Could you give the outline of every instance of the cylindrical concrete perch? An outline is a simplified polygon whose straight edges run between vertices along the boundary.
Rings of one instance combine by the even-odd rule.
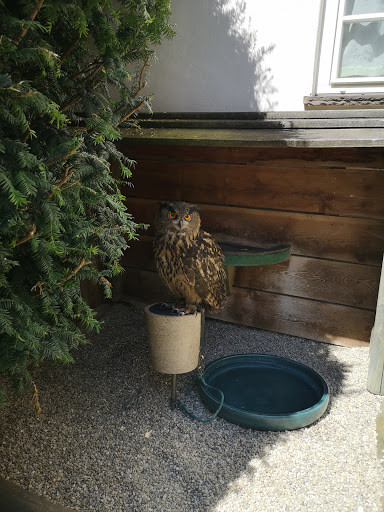
[[[172,312],[172,308],[160,303],[156,303],[146,307],[145,311],[150,350],[151,363],[154,369],[160,373],[173,374],[180,374],[192,371],[198,366],[199,360],[201,329],[201,313],[191,314],[181,316],[176,313]]]

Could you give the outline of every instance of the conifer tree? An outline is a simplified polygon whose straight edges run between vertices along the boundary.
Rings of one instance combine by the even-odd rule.
[[[116,149],[115,142],[121,138],[119,126],[136,126],[135,117],[141,108],[150,109],[150,97],[145,95],[145,79],[153,54],[153,46],[174,35],[170,22],[170,0],[40,0],[8,1],[0,0],[0,372],[15,376],[21,388],[32,381],[31,370],[46,359],[59,363],[73,362],[71,350],[86,340],[85,331],[100,328],[94,312],[80,294],[80,280],[90,279],[104,288],[107,298],[111,295],[110,278],[122,271],[119,261],[130,239],[135,238],[138,225],[126,210],[118,185],[129,181],[133,162]],[[120,172],[119,178],[111,172],[111,162]]]

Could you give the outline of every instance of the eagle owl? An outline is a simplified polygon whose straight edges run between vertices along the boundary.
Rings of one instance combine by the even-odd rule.
[[[225,284],[226,274],[223,266],[224,256],[221,250],[210,234],[200,229],[200,217],[197,206],[180,201],[161,202],[155,217],[155,224],[154,253],[158,272],[169,289],[180,301],[183,307],[179,309],[179,314],[187,314],[196,311],[199,306],[210,312],[218,312],[224,305],[226,288]]]

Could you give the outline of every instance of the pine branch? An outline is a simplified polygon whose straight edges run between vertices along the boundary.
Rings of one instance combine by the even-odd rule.
[[[76,275],[80,270],[83,266],[92,264],[92,261],[85,261],[85,259],[83,257],[79,265],[75,268],[71,274],[65,278],[60,282],[60,285],[64,284],[64,283]]]
[[[15,98],[22,98],[29,97],[33,96],[37,94],[37,91],[29,90],[31,91],[26,92],[26,93],[14,94],[10,95],[10,97]]]
[[[81,96],[77,96],[67,104],[64,107],[60,108],[60,112],[64,112],[69,109],[76,104],[81,101],[82,97]]]
[[[148,84],[145,82],[143,82],[143,77],[146,67],[150,66],[149,65],[150,56],[148,56],[141,70],[141,72],[139,78],[139,83],[138,88],[136,92],[133,96],[135,99],[146,86]]]
[[[124,122],[136,112],[141,109],[144,105],[145,104],[145,100],[142,100],[138,106],[137,106],[125,115],[120,119],[119,124],[123,123]]]
[[[132,98],[136,98],[146,86],[148,84],[145,82],[143,82],[144,73],[147,66],[148,67],[149,66],[150,56],[148,56],[144,63],[139,76],[139,81],[138,88],[136,91],[132,96]],[[141,109],[144,105],[146,100],[142,100],[139,105],[123,116],[121,118],[118,124],[119,125],[124,122],[136,112]],[[121,107],[117,110],[119,110],[123,107]]]
[[[134,37],[130,40],[125,49],[121,54],[121,57],[135,53],[140,50],[137,49],[134,49],[128,52],[128,48],[133,44],[135,36],[136,38],[140,32],[140,28],[137,28],[136,32]]]
[[[22,140],[22,143],[26,143],[28,139],[31,135],[31,133],[32,133],[30,129],[28,129],[25,133]]]
[[[75,75],[72,78],[72,80],[74,80],[78,78],[80,76],[93,68],[98,65],[101,61],[102,60],[100,56],[97,60],[91,63]]]
[[[80,180],[76,180],[76,181],[68,185],[62,189],[62,191],[69,190],[67,189],[71,188],[80,182]]]
[[[36,409],[36,416],[39,416],[42,411],[39,401],[39,396],[37,387],[34,381],[32,381],[32,385],[34,389],[33,397],[32,398],[31,402],[32,406]]]
[[[32,228],[28,235],[27,235],[18,241],[16,243],[9,246],[9,249],[15,248],[17,246],[22,244],[26,242],[35,236],[36,232],[36,228],[37,230],[35,223],[34,225],[33,223]]]
[[[78,96],[74,98],[67,104],[60,109],[60,112],[64,112],[72,107],[78,103],[82,100],[83,96],[79,95]],[[92,89],[94,89],[98,87],[103,80],[105,78],[101,78],[92,85]]]
[[[102,63],[96,67],[86,79],[86,81],[90,81],[94,75],[95,75],[103,68],[104,64]]]
[[[60,60],[60,64],[62,65],[65,60],[70,54],[79,42],[81,38],[80,37],[75,38],[70,45],[65,51],[62,56]]]
[[[80,148],[83,143],[83,140],[81,139],[77,146],[73,149],[68,152],[62,157],[58,159],[47,163],[48,168],[49,167],[58,163],[61,161],[65,161],[71,156],[76,153],[76,151]]]
[[[39,296],[43,295],[44,294],[42,286],[48,283],[44,282],[40,282],[39,280],[31,289],[31,291],[37,291],[38,288],[39,290]]]
[[[105,78],[104,77],[100,77],[98,81],[96,81],[92,87],[93,91],[94,90],[103,82]]]
[[[132,97],[135,98],[139,95],[142,90],[146,87],[147,83],[143,82],[143,78],[146,67],[149,67],[150,56],[148,56],[140,72],[138,89]],[[76,104],[81,101],[82,97],[79,95],[73,99],[67,104],[60,109],[60,112],[63,112],[69,109]],[[90,74],[86,79],[86,82],[91,81],[93,76],[94,78],[103,68],[104,64],[100,63]],[[93,85],[89,84],[93,90],[97,88],[104,79],[104,76],[95,81]],[[93,63],[73,77],[76,78],[88,70],[92,69],[95,63]],[[143,101],[139,108],[135,109],[125,117],[124,121],[125,120],[138,110],[144,105]],[[121,119],[119,123],[124,122]]]
[[[109,281],[104,277],[103,276],[103,280],[109,288],[112,288],[112,285],[110,281]]]
[[[32,12],[29,17],[30,20],[33,21],[42,7],[42,4],[43,6],[45,0],[38,0],[37,4],[35,8]],[[28,30],[28,27],[24,27],[20,33],[16,38],[15,40],[15,44],[18,45],[22,39],[26,34]]]
[[[67,170],[63,179],[56,185],[54,185],[53,189],[50,194],[49,194],[47,199],[51,199],[53,197],[55,189],[59,188],[63,185],[72,177],[73,173],[72,171],[68,173],[67,174]]]
[[[78,94],[78,96],[74,98],[67,104],[62,107],[61,106],[60,112],[64,112],[72,107],[78,103],[82,100],[82,96]],[[95,75],[103,68],[103,63],[102,63],[97,66],[85,80],[84,87],[87,87],[86,82],[91,82],[93,76],[95,79]],[[96,89],[104,79],[104,77],[97,79],[94,84],[89,84],[88,88]],[[82,74],[82,72],[81,72],[76,75],[76,77]],[[90,66],[89,69],[91,69]]]

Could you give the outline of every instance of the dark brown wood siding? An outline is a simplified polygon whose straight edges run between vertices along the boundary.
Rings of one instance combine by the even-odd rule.
[[[289,242],[293,248],[290,261],[270,266],[237,268],[231,295],[224,311],[215,317],[223,320],[327,342],[348,345],[363,345],[368,342],[373,324],[384,243],[384,154],[381,148],[322,149],[318,148],[261,148],[135,145],[122,142],[120,147],[126,155],[137,161],[132,180],[134,187],[124,189],[127,207],[137,221],[152,224],[158,200],[179,199],[200,204],[203,228],[218,236],[258,242]],[[137,242],[132,242],[122,261],[126,271],[115,284],[115,300],[134,297],[149,301],[165,300],[166,292],[155,271],[152,255],[152,225]]]

